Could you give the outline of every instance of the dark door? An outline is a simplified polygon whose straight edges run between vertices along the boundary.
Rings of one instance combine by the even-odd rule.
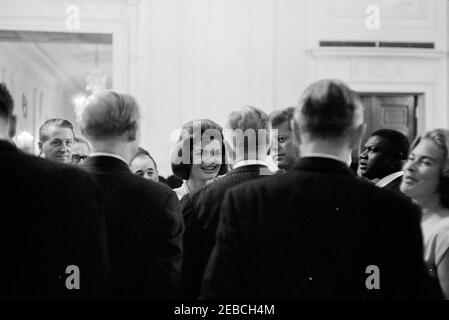
[[[416,94],[395,94],[365,93],[358,93],[364,106],[364,118],[367,125],[367,131],[365,136],[362,141],[362,147],[370,135],[377,130],[384,128],[397,130],[405,134],[408,138],[411,144],[415,138],[417,133],[417,120],[416,116],[418,101],[422,101],[422,95]],[[356,171],[359,153],[359,150],[354,150],[352,156],[352,163],[351,168]]]
[[[361,99],[365,109],[364,110],[365,121],[367,125],[367,133],[363,141],[364,142],[376,130],[385,128],[392,129],[399,131],[406,135],[411,143],[415,139],[417,131],[417,126],[416,111],[419,95],[407,94],[360,94]]]

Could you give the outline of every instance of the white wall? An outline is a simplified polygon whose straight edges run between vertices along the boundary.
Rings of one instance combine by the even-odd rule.
[[[448,73],[447,58],[447,0],[139,0],[38,0],[2,0],[0,11],[0,29],[9,29],[65,31],[65,7],[75,3],[80,7],[81,29],[75,32],[113,32],[113,88],[135,94],[143,108],[142,145],[153,154],[163,175],[170,174],[169,153],[171,148],[170,133],[188,120],[209,117],[221,124],[229,112],[244,104],[251,104],[268,111],[293,104],[307,84],[319,77],[337,76],[346,80],[357,89],[373,91],[425,91],[427,98],[422,130],[435,125],[447,127],[449,123],[447,81]],[[382,40],[435,42],[437,46],[429,55],[409,50],[389,53],[374,51],[326,52],[317,47],[318,40],[334,40]],[[364,29],[365,5],[378,3],[385,14],[378,31]],[[391,79],[392,70],[388,69],[376,79],[369,70],[376,70],[376,66],[389,66],[396,61],[402,72],[399,77]]]
[[[389,92],[420,93],[424,94],[424,104],[419,106],[418,133],[438,127],[449,127],[448,98],[447,46],[448,42],[448,0],[308,0],[308,57],[308,80],[312,81],[326,76],[339,78],[347,82],[356,90],[364,92]],[[409,49],[365,48],[340,49],[318,48],[319,40],[340,40],[412,42],[431,42],[435,44],[435,49]],[[380,29],[367,29],[365,22],[368,16],[365,10],[370,5],[376,5],[380,10]]]
[[[41,124],[47,119],[58,117],[73,121],[73,115],[70,107],[64,99],[62,83],[62,79],[55,74],[39,66],[29,59],[27,55],[21,53],[20,45],[16,43],[13,47],[4,43],[0,43],[0,80],[5,82],[13,97],[15,104],[15,113],[18,119],[17,130],[18,134],[23,131],[29,132],[35,139],[35,152],[37,152],[37,146],[38,130]],[[27,111],[26,117],[22,106],[22,101],[24,95],[27,102]]]
[[[148,12],[148,19],[143,20],[141,30],[149,30],[142,36],[147,44],[144,57],[146,74],[141,80],[145,85],[140,89],[147,93],[144,111],[146,129],[143,134],[144,141],[155,156],[163,173],[169,172],[169,152],[174,142],[168,140],[171,132],[189,120],[203,118],[210,118],[222,124],[229,113],[243,105],[253,105],[267,112],[294,104],[306,83],[306,13],[304,1],[286,0],[156,0],[141,3],[141,12]]]

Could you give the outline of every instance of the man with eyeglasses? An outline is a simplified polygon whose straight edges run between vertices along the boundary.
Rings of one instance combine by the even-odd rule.
[[[39,140],[38,144],[41,156],[44,158],[54,161],[67,164],[72,162],[72,154],[71,150],[74,143],[74,132],[73,125],[68,120],[60,119],[49,119],[39,128]]]
[[[74,140],[74,144],[71,150],[72,150],[72,157],[71,157],[73,165],[81,165],[88,157],[91,152],[89,144],[86,140],[80,137],[75,137]]]

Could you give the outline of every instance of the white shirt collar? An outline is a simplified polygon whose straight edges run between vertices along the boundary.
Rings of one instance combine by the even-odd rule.
[[[173,189],[173,190],[176,194],[178,198],[178,200],[181,200],[184,196],[188,194],[190,190],[189,190],[187,185],[187,181],[184,181],[181,187]]]
[[[403,175],[403,171],[399,171],[386,176],[380,180],[375,184],[378,187],[383,188],[397,178],[402,176]]]
[[[231,167],[234,169],[245,166],[252,165],[260,165],[268,167],[266,163],[264,161],[260,160],[242,160],[237,162]]]
[[[335,155],[324,153],[309,153],[311,154],[301,155],[301,158],[310,157],[315,157],[331,159],[336,160],[342,162],[348,166],[349,167],[351,163],[351,159],[345,159]]]
[[[90,157],[103,156],[112,157],[120,160],[124,162],[127,166],[129,165],[125,159],[118,155],[104,152],[93,152],[88,156]]]

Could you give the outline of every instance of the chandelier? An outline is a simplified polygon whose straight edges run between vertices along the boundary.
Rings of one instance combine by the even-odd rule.
[[[94,57],[95,66],[93,70],[87,75],[86,80],[86,85],[85,89],[92,94],[95,94],[100,92],[106,89],[106,86],[107,76],[105,73],[101,72],[100,68],[98,66],[98,44],[96,44],[95,49],[95,59]]]
[[[86,77],[86,84],[85,89],[88,93],[82,93],[75,96],[72,100],[74,107],[74,113],[78,124],[81,119],[82,113],[86,104],[89,95],[96,94],[106,90],[107,76],[104,72],[102,72],[98,65],[98,44],[95,45],[94,67],[90,73]]]

